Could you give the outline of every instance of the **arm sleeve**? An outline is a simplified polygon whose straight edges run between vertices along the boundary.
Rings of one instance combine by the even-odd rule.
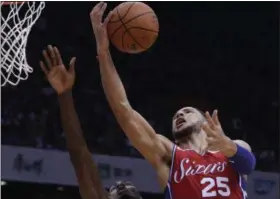
[[[255,156],[251,152],[246,149],[242,147],[237,144],[237,151],[233,157],[229,158],[230,162],[231,162],[232,166],[238,173],[243,174],[250,174],[254,169],[256,164],[256,160]]]

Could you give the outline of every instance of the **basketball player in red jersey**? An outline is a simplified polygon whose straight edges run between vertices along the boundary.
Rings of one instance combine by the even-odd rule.
[[[80,193],[83,199],[141,199],[140,193],[136,189],[131,182],[118,182],[110,188],[109,192],[108,194],[102,185],[97,166],[93,160],[86,144],[78,117],[74,105],[72,94],[72,89],[75,79],[75,72],[74,68],[75,62],[75,58],[71,58],[69,71],[65,68],[58,50],[56,47],[48,46],[48,50],[43,50],[43,54],[47,68],[41,60],[40,65],[53,89],[57,92],[61,115],[61,120],[67,143],[67,147],[70,155],[70,158],[75,170],[79,185]]]
[[[253,171],[255,164],[255,157],[250,151],[249,145],[243,141],[233,141],[225,135],[218,119],[218,113],[216,110],[211,117],[207,111],[204,116],[198,109],[190,107],[186,107],[179,110],[173,117],[173,133],[175,140],[175,144],[163,136],[157,134],[145,119],[136,111],[131,106],[128,100],[122,83],[112,60],[109,49],[109,42],[106,30],[106,26],[108,19],[102,24],[102,17],[106,7],[106,3],[99,3],[91,13],[91,20],[94,34],[96,39],[97,51],[102,83],[104,91],[110,106],[119,124],[133,145],[151,164],[155,169],[158,175],[160,184],[165,190],[166,198],[179,199],[201,199],[205,198],[214,199],[242,199],[246,198],[246,194],[242,175],[246,175]]]

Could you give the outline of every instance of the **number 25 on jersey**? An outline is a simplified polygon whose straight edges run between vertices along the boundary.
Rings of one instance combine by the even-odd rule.
[[[229,181],[229,179],[225,177],[217,177],[213,178],[209,177],[205,177],[199,182],[203,185],[207,185],[202,189],[202,197],[206,197],[204,198],[210,197],[214,197],[219,195],[225,197],[230,196],[230,189],[228,185]]]

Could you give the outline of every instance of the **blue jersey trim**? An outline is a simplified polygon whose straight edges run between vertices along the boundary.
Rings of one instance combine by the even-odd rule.
[[[173,145],[172,154],[171,165],[169,173],[169,178],[168,182],[171,183],[172,174],[173,170],[174,158],[175,157],[176,145],[175,144]]]
[[[169,173],[169,177],[168,182],[165,189],[164,193],[165,197],[163,198],[168,199],[172,199],[171,183],[172,174],[173,170],[173,166],[174,160],[176,150],[176,146],[175,144],[173,145],[172,154],[171,165]]]
[[[241,174],[237,174],[239,175],[239,185],[243,196],[242,199],[247,199],[248,196],[246,190],[246,181],[244,177],[244,176],[241,175]]]

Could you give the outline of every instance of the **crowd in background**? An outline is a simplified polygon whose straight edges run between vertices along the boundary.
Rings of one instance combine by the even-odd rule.
[[[4,96],[6,91],[11,97],[7,100],[2,100],[2,144],[24,146],[49,149],[66,150],[65,145],[65,140],[60,122],[59,110],[56,93],[49,87],[43,87],[37,90],[23,91],[19,88],[14,87],[1,90]],[[76,107],[89,148],[94,153],[138,157],[141,155],[132,147],[116,122],[100,89],[90,91],[74,89],[74,96],[76,103]],[[255,122],[250,123],[250,119],[241,114],[239,115],[233,114],[229,111],[220,110],[222,124],[226,133],[231,137],[246,140],[252,147],[258,158],[258,168],[264,170],[272,170],[277,168],[277,135],[277,118],[271,117],[277,113],[278,105],[276,101],[267,101],[267,103],[264,109],[254,109],[251,111],[265,112],[265,115],[260,114],[256,115]],[[133,100],[133,106],[148,119],[149,123],[160,133],[172,139],[171,134],[171,124],[172,112],[167,112],[168,106],[173,102],[161,102],[161,97],[146,94],[147,103],[142,104],[144,95],[139,97],[139,101]],[[190,101],[184,96],[174,96],[174,100]],[[206,110],[213,110],[213,106],[206,107]],[[224,106],[231,103],[226,100]],[[247,109],[247,105],[243,105],[242,109]],[[204,101],[198,98],[197,101]]]
[[[279,160],[278,99],[279,90],[277,80],[278,63],[277,59],[277,13],[274,13],[272,4],[264,4],[260,6],[254,6],[244,3],[242,8],[234,4],[228,5],[222,4],[202,6],[196,3],[189,3],[187,7],[177,6],[180,4],[160,3],[152,2],[152,6],[158,15],[161,28],[158,40],[153,48],[141,55],[128,55],[117,52],[112,47],[112,54],[117,68],[123,81],[130,101],[133,107],[145,117],[158,133],[162,134],[171,139],[171,122],[173,114],[183,106],[193,106],[205,111],[212,111],[218,108],[222,125],[226,134],[233,139],[243,139],[250,144],[257,158],[257,169],[267,171],[275,171]],[[38,65],[43,48],[48,44],[58,45],[66,64],[71,56],[77,56],[77,78],[73,93],[76,107],[89,148],[94,153],[136,157],[140,157],[139,153],[132,147],[120,128],[111,112],[104,95],[100,81],[98,63],[95,59],[95,43],[93,38],[88,15],[93,3],[89,2],[79,2],[80,8],[76,9],[75,3],[70,3],[66,10],[63,3],[48,3],[46,9],[31,33],[27,50],[29,63],[35,70],[28,80],[15,87],[7,86],[2,88],[2,114],[1,118],[2,138],[2,144],[23,146],[59,150],[66,150],[64,137],[60,122],[59,108],[56,94],[45,79]],[[59,10],[61,17],[52,14],[55,10]],[[166,14],[166,5],[172,14]],[[177,13],[171,11],[172,5]],[[111,8],[116,4],[112,3]]]

